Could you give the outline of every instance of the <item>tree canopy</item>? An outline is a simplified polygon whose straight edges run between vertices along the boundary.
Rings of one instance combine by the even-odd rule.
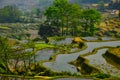
[[[89,10],[83,10],[81,14],[81,26],[84,28],[85,32],[85,36],[93,36],[95,31],[95,24],[99,23],[101,19],[101,15],[100,12],[96,11],[98,10],[91,9],[87,9]]]
[[[50,7],[46,9],[46,10],[45,14],[47,18],[47,22],[52,26],[56,26],[62,29],[61,32],[63,36],[63,34],[68,35],[69,34],[70,24],[72,27],[72,23],[74,23],[78,22],[76,19],[80,18],[78,17],[80,12],[80,6],[76,4],[71,4],[66,0],[54,0],[53,4],[54,5]]]
[[[5,7],[0,9],[0,22],[15,22],[19,21],[20,13],[21,13],[19,9],[15,6],[5,6]]]
[[[81,32],[84,32],[79,29],[83,28],[85,33],[86,33],[86,37],[88,33],[88,35],[93,35],[95,31],[95,24],[99,22],[101,18],[99,17],[101,17],[100,13],[96,10],[92,9],[86,9],[88,10],[81,9],[79,5],[77,4],[72,4],[67,1],[69,0],[54,0],[53,3],[53,5],[47,8],[45,11],[46,20],[44,24],[49,25],[49,27],[57,27],[59,29],[62,36],[68,35],[72,35],[75,36]]]

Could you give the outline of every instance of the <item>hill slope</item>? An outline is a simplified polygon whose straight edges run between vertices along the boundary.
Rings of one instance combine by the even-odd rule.
[[[52,2],[52,0],[0,0],[0,7],[3,7],[9,5],[16,5],[17,6],[23,10],[30,9],[32,9],[36,7],[41,7],[39,8],[43,9],[47,6],[49,6]]]
[[[23,10],[30,9],[32,9],[36,7],[41,7],[39,8],[44,9],[46,7],[51,5],[53,1],[54,0],[0,0],[0,7],[3,7],[7,5],[15,5],[19,7]],[[97,3],[101,0],[68,0],[72,3],[76,3],[80,4],[85,3],[89,4],[92,3]],[[107,2],[111,0],[109,0],[104,0],[104,2]]]

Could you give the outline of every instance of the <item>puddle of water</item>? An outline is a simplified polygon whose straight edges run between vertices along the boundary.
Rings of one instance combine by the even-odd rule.
[[[54,54],[56,52],[52,49],[45,49],[37,51],[36,56],[36,61],[38,62],[42,60],[49,60],[50,56]]]
[[[99,39],[96,37],[82,37],[82,39],[89,41],[94,41]],[[107,37],[101,37],[101,39],[105,41],[108,40],[115,40],[117,38]]]
[[[74,38],[65,38],[64,40],[58,41],[55,43],[58,45],[64,44],[68,44],[72,43],[72,39]]]
[[[115,40],[115,38],[109,37],[102,37],[102,40]]]
[[[94,37],[82,37],[82,39],[89,41],[94,41],[99,39],[95,37]]]

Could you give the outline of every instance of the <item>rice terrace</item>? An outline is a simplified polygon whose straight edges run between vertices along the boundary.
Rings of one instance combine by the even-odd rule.
[[[120,0],[0,0],[0,80],[120,80]]]

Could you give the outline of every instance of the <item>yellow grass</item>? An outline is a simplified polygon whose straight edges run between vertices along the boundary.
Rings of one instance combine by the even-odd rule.
[[[109,50],[109,52],[119,57],[120,57],[120,48],[113,48]]]

